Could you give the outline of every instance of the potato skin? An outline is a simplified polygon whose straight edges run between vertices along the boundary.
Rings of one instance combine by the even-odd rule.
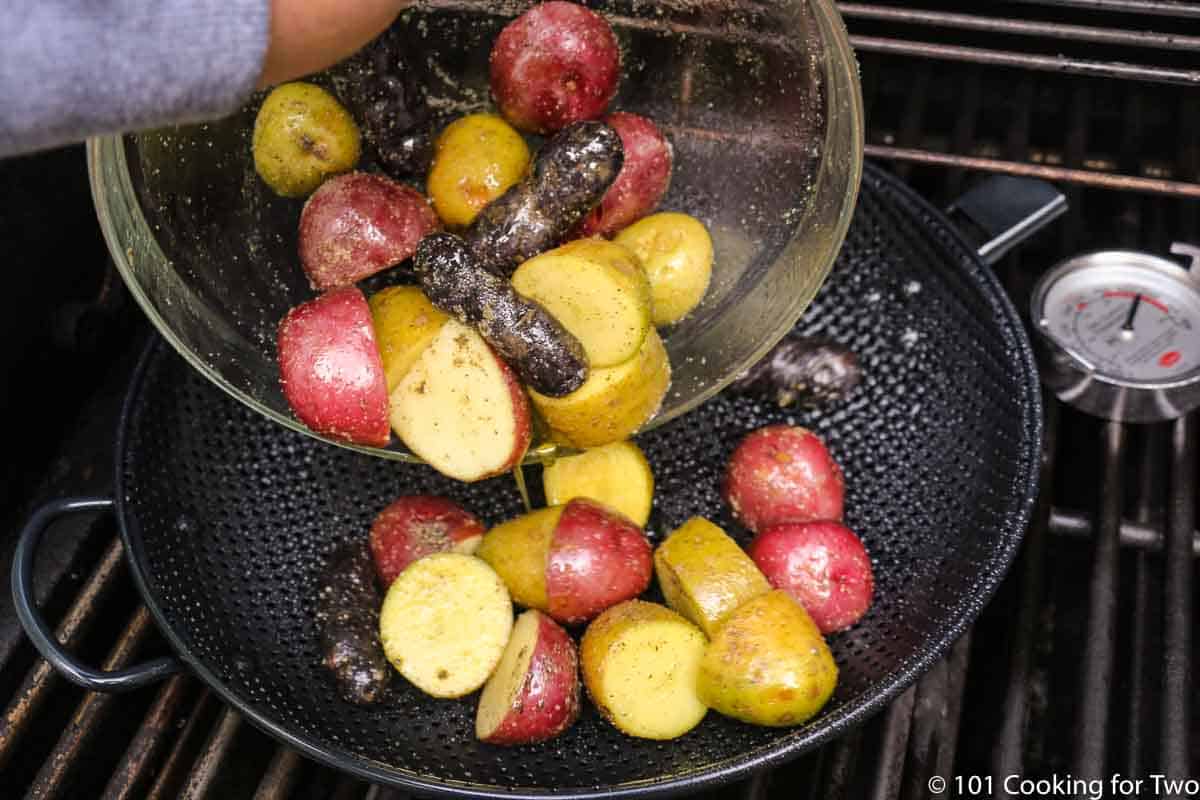
[[[506,278],[523,262],[559,244],[595,204],[604,196],[622,168],[624,156],[620,137],[611,127],[599,122],[578,122],[564,129],[546,143],[538,153],[526,178],[486,207],[464,233],[464,238],[484,268]]]
[[[713,259],[713,247],[710,235],[704,225],[689,215],[673,212],[663,212],[640,219],[618,233],[614,241],[635,253],[643,265],[651,288],[654,324],[661,326],[678,322],[702,302],[710,283]]]
[[[367,302],[358,287],[350,286],[331,291],[291,309],[280,323],[277,338],[277,352],[283,390],[290,407],[300,421],[318,433],[351,442],[382,447],[389,441],[387,384]]]
[[[530,152],[522,137],[498,116],[490,114],[473,114],[461,118],[448,125],[438,138],[432,163],[426,182],[426,187],[438,215],[447,225],[457,227],[469,225],[482,209],[519,181],[529,165]]]
[[[777,727],[801,724],[816,714],[832,695],[837,679],[837,666],[817,627],[802,607],[784,591],[774,590],[745,603],[729,616],[713,637],[701,663],[698,681],[699,696],[709,707],[725,715],[752,724]]]
[[[252,136],[252,153],[256,171],[268,186],[281,196],[295,198],[304,197],[313,191],[329,176],[353,169],[361,155],[361,139],[359,129],[350,114],[330,93],[312,83],[292,82],[278,85],[265,98],[257,114]]]
[[[637,354],[626,362],[613,367],[593,370],[584,385],[573,393],[556,399],[532,390],[530,398],[550,428],[556,440],[568,445],[581,448],[596,447],[627,438],[653,417],[661,405],[670,383],[670,365],[665,348],[657,332],[651,328]]]
[[[583,384],[588,374],[588,363],[581,343],[541,306],[517,293],[507,280],[482,269],[462,239],[450,233],[434,233],[424,238],[418,246],[414,260],[414,266],[426,295],[435,306],[477,330],[530,388],[552,397],[569,394]]]
[[[649,118],[626,112],[615,112],[606,116],[604,121],[618,133],[621,139],[624,153],[623,165],[615,180],[598,204],[583,219],[576,231],[577,235],[583,237],[612,235],[654,210],[669,189],[673,160],[673,150],[669,142],[656,125]]]
[[[871,603],[874,583],[870,559],[860,539],[847,526],[831,521],[786,523],[769,527],[760,532],[749,545],[749,554],[774,586],[787,592],[804,607],[823,634],[842,630],[855,624],[867,611]]]
[[[722,622],[740,605],[771,590],[771,586],[752,560],[721,528],[700,517],[694,517],[675,530],[659,545],[654,554],[655,572],[668,606],[700,627],[711,638]]]
[[[406,495],[392,502],[377,515],[371,527],[369,539],[373,558],[378,576],[384,586],[388,586],[413,561],[436,552],[454,551],[470,554],[476,550],[485,531],[483,524],[472,514],[445,497],[426,495]]]
[[[536,510],[493,527],[484,536],[476,555],[488,563],[501,577],[514,601],[521,605],[543,611],[548,609],[546,586],[546,569],[551,540],[563,509],[562,505]]]
[[[577,498],[566,503],[555,527],[547,556],[545,582],[548,612],[556,619],[568,623],[578,623],[593,618],[607,608],[637,596],[648,588],[653,573],[651,547],[640,527],[623,515],[593,500]]]
[[[497,37],[489,58],[492,95],[505,116],[519,128],[532,133],[547,133],[559,130],[571,122],[599,117],[615,95],[619,77],[620,53],[614,33],[605,19],[581,5],[555,0],[534,7],[508,24]]]
[[[779,523],[843,519],[844,480],[840,469],[819,437],[801,426],[774,425],[761,428],[749,434],[740,442],[730,459],[723,480],[723,495],[738,521],[754,532]]]
[[[379,639],[378,630],[379,611],[382,598],[376,585],[370,553],[364,543],[360,541],[344,545],[333,553],[322,575],[320,587],[317,595],[315,617],[320,633],[325,666],[332,674],[341,695],[347,702],[363,705],[375,703],[380,700],[389,683],[391,670]]]
[[[412,255],[421,237],[439,227],[440,223],[423,195],[414,189],[383,176],[361,172],[353,172],[328,179],[307,200],[300,216],[299,237],[299,258],[312,286],[319,291],[354,283],[399,263]]]
[[[544,468],[542,478],[547,503],[551,505],[563,504],[576,497],[586,497],[600,502],[624,514],[644,529],[650,517],[654,490],[654,476],[648,460],[635,443],[627,440],[599,447],[574,456],[561,457]]]

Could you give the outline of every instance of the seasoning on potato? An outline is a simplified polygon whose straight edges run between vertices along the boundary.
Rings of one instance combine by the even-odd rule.
[[[591,498],[621,512],[643,528],[649,520],[654,492],[654,479],[651,467],[645,456],[635,443],[626,440],[591,449],[577,455],[560,457],[543,469],[542,480],[547,503],[551,505],[563,504],[577,497]]]
[[[463,234],[481,266],[506,278],[523,262],[561,243],[581,219],[605,194],[622,168],[623,154],[621,139],[614,129],[600,122],[577,122],[560,131],[540,149],[525,179],[487,206]]]
[[[662,212],[644,218],[621,231],[613,240],[632,251],[641,260],[651,287],[654,324],[659,326],[676,323],[699,305],[706,293],[711,279],[713,247],[710,235],[704,225],[689,215],[672,212]]]
[[[371,551],[380,581],[387,586],[414,561],[433,553],[451,551],[471,555],[478,547],[486,528],[475,516],[448,498],[434,495],[407,495],[398,498],[381,511],[372,522],[369,538]]]
[[[522,137],[497,115],[479,113],[463,117],[448,125],[436,141],[433,161],[426,180],[426,187],[438,215],[447,225],[460,227],[469,225],[483,208],[521,180],[529,164],[530,152]]]
[[[636,355],[651,327],[651,291],[644,270],[633,254],[619,245],[599,239],[589,239],[569,243],[524,262],[512,276],[512,286],[520,294],[540,304],[581,342],[592,369],[599,369],[619,364]]]
[[[672,532],[655,551],[655,573],[667,604],[683,616],[700,627],[711,638],[723,621],[742,604],[771,590],[771,585],[748,555],[721,528],[701,517],[694,517]]]
[[[369,303],[389,392],[393,391],[449,318],[446,314],[433,306],[417,286],[391,286],[369,297]]]
[[[705,657],[706,640],[701,631],[678,614],[660,605],[635,599],[612,607],[589,625],[581,641],[580,659],[585,687],[600,713],[622,732],[640,738],[666,740],[682,736],[701,722],[708,710],[697,691],[700,664]]]
[[[413,562],[392,584],[387,593],[380,615],[380,639],[388,659],[398,672],[426,694],[441,698],[461,697],[482,687],[500,660],[513,626],[512,604],[503,582],[486,563],[476,557],[455,553],[437,553]]]
[[[831,697],[837,681],[837,668],[831,653],[814,622],[799,604],[782,590],[774,590],[748,601],[735,610],[717,630],[704,654],[696,683],[700,699],[709,707],[727,716],[752,724],[777,727],[801,724],[816,714]]]
[[[327,177],[353,169],[360,157],[360,134],[354,119],[331,94],[311,83],[293,82],[279,85],[269,93],[258,111],[252,137],[252,152],[256,170],[260,176],[277,194],[287,197],[304,197],[316,189]]]

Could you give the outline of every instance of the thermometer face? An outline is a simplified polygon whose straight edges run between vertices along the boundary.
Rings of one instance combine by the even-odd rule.
[[[1085,363],[1095,372],[1127,383],[1160,384],[1200,377],[1200,291],[1180,268],[1178,277],[1165,270],[1130,264],[1100,263],[1064,272],[1045,289],[1041,305],[1041,331]]]

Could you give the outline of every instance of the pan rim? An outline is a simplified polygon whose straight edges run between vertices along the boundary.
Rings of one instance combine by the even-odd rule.
[[[115,504],[117,521],[131,575],[158,628],[179,659],[226,703],[265,733],[318,762],[366,780],[410,790],[424,796],[444,798],[482,798],[596,800],[600,798],[669,797],[722,786],[793,759],[841,735],[871,718],[918,680],[956,642],[992,598],[1014,562],[1032,515],[1038,491],[1044,414],[1040,384],[1031,342],[1019,315],[995,273],[981,261],[943,213],[894,176],[874,164],[864,162],[863,181],[899,195],[910,208],[929,217],[930,236],[939,236],[948,256],[998,312],[999,329],[1013,335],[1022,411],[1018,477],[1003,542],[987,561],[979,563],[978,579],[972,591],[962,594],[949,615],[953,621],[925,649],[909,657],[874,694],[821,719],[822,724],[814,729],[800,728],[779,741],[721,760],[695,772],[604,787],[578,788],[563,791],[494,787],[436,778],[323,745],[256,710],[251,702],[228,687],[202,660],[196,657],[171,625],[142,568],[141,532],[126,503],[125,453],[132,420],[137,411],[147,369],[166,345],[161,336],[154,334],[140,356],[122,406],[115,446]]]

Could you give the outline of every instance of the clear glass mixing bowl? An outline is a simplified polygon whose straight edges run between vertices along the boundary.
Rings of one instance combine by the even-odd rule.
[[[857,66],[842,22],[831,0],[675,0],[652,2],[589,2],[612,22],[622,46],[623,76],[613,107],[655,119],[673,143],[676,159],[670,190],[659,208],[691,213],[709,225],[715,248],[713,280],[703,303],[681,322],[663,331],[674,377],[663,407],[647,427],[662,425],[711,397],[765,354],[797,321],[829,272],[850,220],[860,180],[863,128]],[[313,296],[296,256],[296,228],[302,202],[275,197],[255,175],[249,136],[261,96],[254,96],[240,111],[221,121],[94,139],[87,144],[91,187],[103,231],[120,273],[158,330],[188,362],[229,393],[283,425],[315,436],[292,416],[281,391],[275,353],[275,327],[289,308]],[[491,42],[506,22],[532,4],[433,0],[404,11],[394,28],[431,99],[444,109],[471,111],[489,107],[487,61]],[[343,64],[313,79],[330,87],[360,77]],[[396,439],[387,450],[338,444],[393,459],[416,460]],[[553,446],[532,449],[530,458],[546,457]]]

